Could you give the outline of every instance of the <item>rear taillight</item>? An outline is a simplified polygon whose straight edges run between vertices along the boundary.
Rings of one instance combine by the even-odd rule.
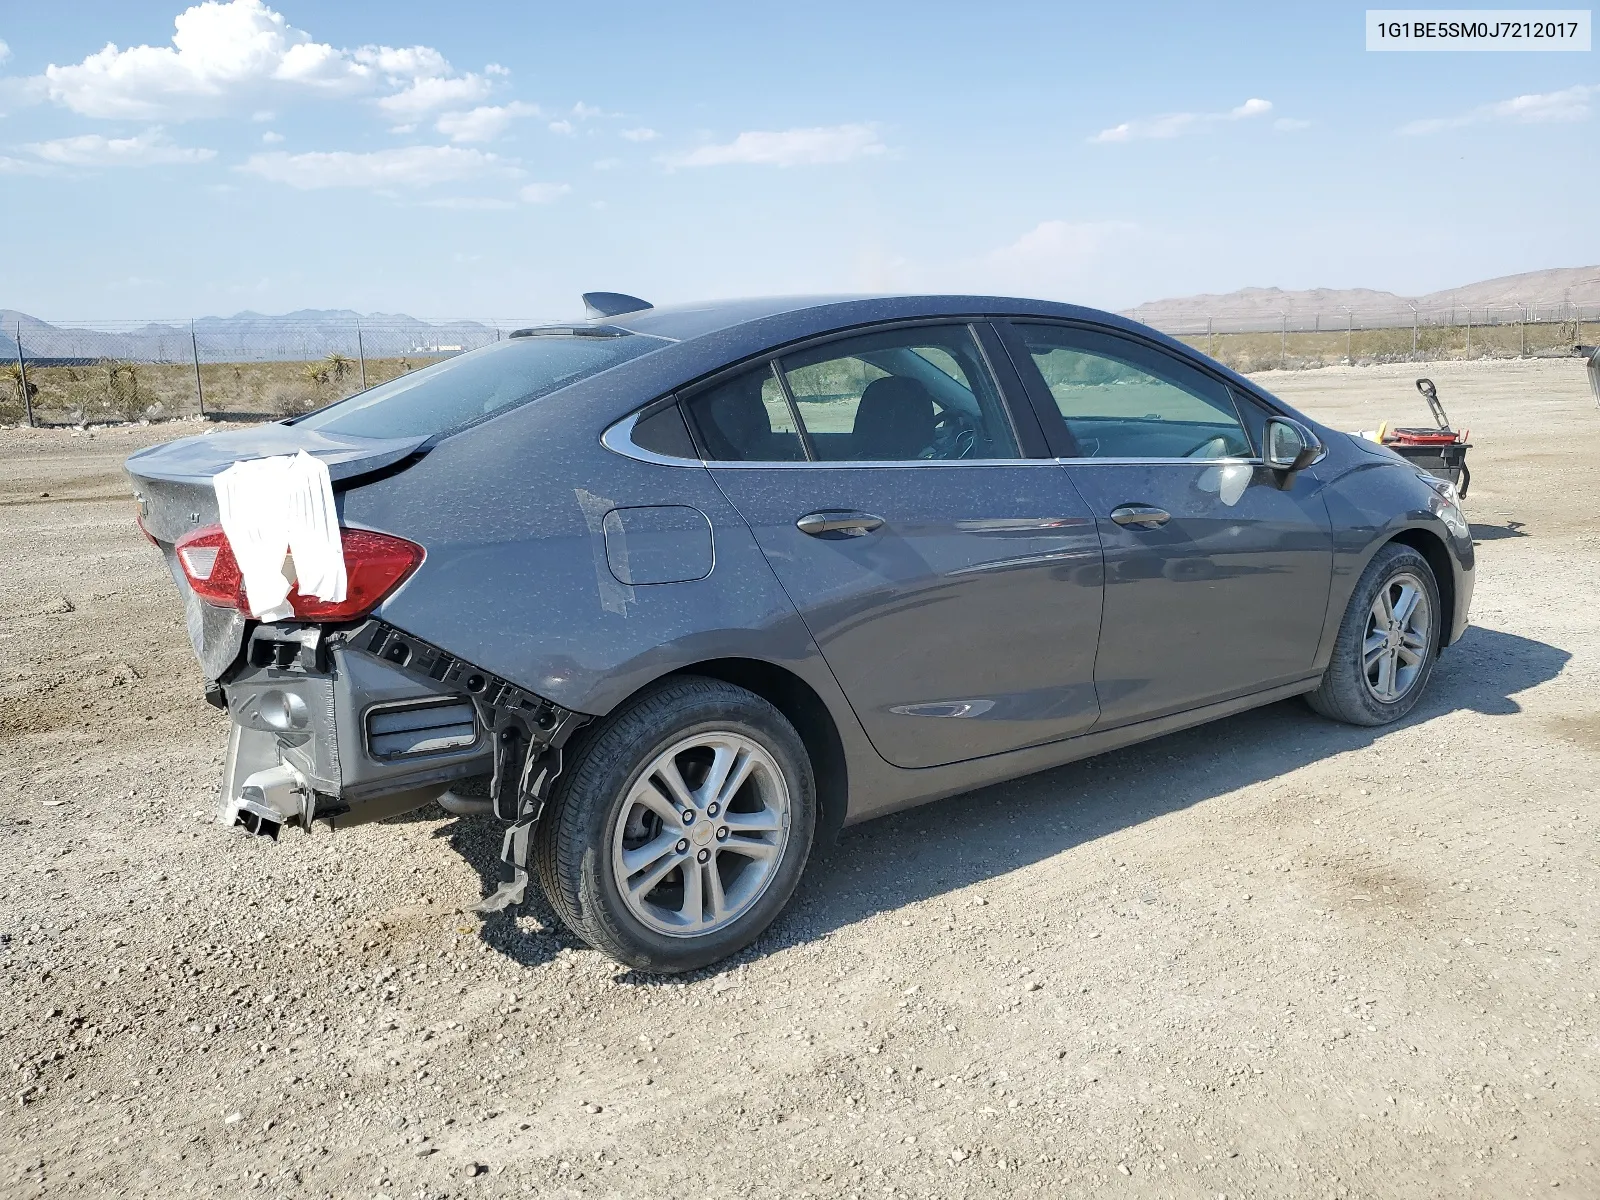
[[[423,547],[397,537],[368,530],[343,528],[341,532],[347,577],[346,599],[339,603],[325,602],[292,588],[288,600],[296,620],[331,623],[355,620],[367,614],[408,577],[424,559]],[[194,530],[177,541],[175,551],[189,584],[201,599],[214,605],[248,611],[242,574],[222,528],[214,525]]]

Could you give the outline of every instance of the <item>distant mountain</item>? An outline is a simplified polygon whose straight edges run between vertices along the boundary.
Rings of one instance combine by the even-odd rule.
[[[1290,291],[1277,288],[1252,287],[1225,294],[1207,294],[1160,300],[1140,305],[1123,314],[1161,329],[1203,332],[1209,319],[1217,330],[1250,328],[1274,329],[1286,318],[1291,329],[1308,328],[1314,323],[1327,330],[1344,326],[1349,308],[1358,324],[1410,324],[1413,304],[1424,314],[1457,310],[1457,320],[1464,320],[1468,310],[1491,312],[1499,316],[1515,313],[1519,304],[1549,319],[1559,319],[1558,312],[1568,306],[1600,311],[1600,266],[1549,269],[1502,277],[1417,296],[1367,289],[1317,289]]]
[[[0,360],[13,353],[19,332],[25,357],[46,362],[84,362],[105,359],[163,362],[185,361],[193,357],[197,346],[201,362],[321,359],[332,353],[373,358],[445,353],[479,347],[504,335],[494,325],[471,321],[426,322],[403,314],[362,314],[349,310],[302,310],[277,316],[245,311],[229,317],[203,317],[189,323],[106,322],[90,326],[56,326],[15,310],[0,309]]]

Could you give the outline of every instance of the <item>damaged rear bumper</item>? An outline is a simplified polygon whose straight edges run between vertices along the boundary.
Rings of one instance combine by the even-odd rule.
[[[221,688],[233,724],[218,802],[218,821],[273,837],[288,823],[308,828],[314,820],[343,828],[413,810],[441,797],[456,781],[488,775],[494,812],[509,823],[538,810],[559,767],[561,744],[589,717],[563,709],[381,621],[338,629],[289,623],[255,626]]]

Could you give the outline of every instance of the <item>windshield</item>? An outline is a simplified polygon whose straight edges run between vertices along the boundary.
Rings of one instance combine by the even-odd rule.
[[[328,432],[363,437],[422,437],[451,432],[493,413],[540,398],[552,392],[670,343],[653,337],[625,334],[614,336],[539,335],[516,337],[409,373],[306,416],[295,424]]]

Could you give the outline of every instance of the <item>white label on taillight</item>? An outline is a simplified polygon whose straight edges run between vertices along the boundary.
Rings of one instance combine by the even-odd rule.
[[[219,547],[195,546],[197,547],[186,547],[178,552],[188,574],[194,579],[200,581],[208,580],[214,568],[219,552]]]

